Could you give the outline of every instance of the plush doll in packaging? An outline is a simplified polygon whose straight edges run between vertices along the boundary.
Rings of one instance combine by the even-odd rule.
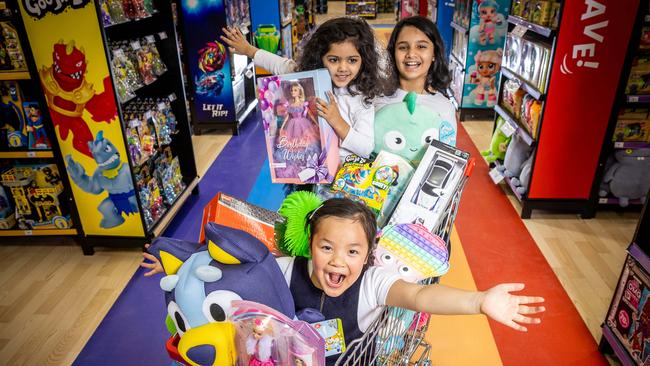
[[[614,154],[614,160],[609,161],[603,180],[599,194],[602,198],[610,193],[619,198],[619,203],[621,207],[626,207],[631,199],[641,199],[644,201],[650,188],[650,148],[645,148],[641,149],[633,149],[617,150]]]
[[[511,140],[511,137],[506,137],[501,128],[506,122],[502,117],[498,117],[496,127],[493,133],[489,149],[487,150],[481,151],[481,155],[483,155],[488,163],[492,163],[498,160],[504,161],[503,160],[505,156],[507,147]]]
[[[173,336],[167,342],[167,351],[173,359],[183,364],[196,365],[230,366],[235,364],[236,357],[235,340],[235,329],[232,323],[224,321],[233,313],[232,300],[249,300],[270,306],[290,318],[294,317],[295,310],[292,296],[281,271],[274,258],[263,244],[248,233],[209,222],[205,227],[206,245],[167,238],[157,238],[148,250],[159,259],[167,276],[161,279],[160,286],[165,292],[168,315],[167,323]]]

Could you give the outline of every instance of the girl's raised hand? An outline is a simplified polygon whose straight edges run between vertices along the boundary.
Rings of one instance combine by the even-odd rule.
[[[258,49],[250,44],[248,42],[244,36],[241,32],[237,27],[227,27],[222,29],[224,35],[220,36],[221,40],[228,44],[230,51],[239,54],[245,55],[249,57],[249,58],[253,58]]]
[[[524,290],[524,284],[520,283],[507,283],[498,285],[484,292],[480,307],[480,311],[495,320],[518,331],[527,331],[527,328],[520,324],[539,324],[542,320],[528,316],[526,315],[542,313],[546,310],[543,306],[527,306],[527,304],[534,304],[544,302],[544,298],[538,297],[511,295],[510,292]]]
[[[350,126],[342,119],[337,102],[333,92],[329,91],[327,92],[329,103],[319,98],[316,99],[317,105],[318,115],[326,120],[328,123],[334,130],[338,137],[343,141],[349,132]]]
[[[143,262],[141,262],[140,267],[150,269],[150,271],[144,273],[144,276],[147,277],[153,276],[155,274],[164,272],[162,265],[158,259],[150,253],[145,252],[141,253],[144,258]],[[150,246],[150,244],[145,244],[145,249],[148,249]],[[146,262],[148,259],[151,263]]]

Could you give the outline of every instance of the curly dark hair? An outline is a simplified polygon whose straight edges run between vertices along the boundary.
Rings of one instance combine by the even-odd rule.
[[[439,32],[435,24],[430,20],[424,17],[418,16],[412,16],[399,21],[393,30],[388,44],[387,49],[391,62],[392,69],[390,87],[387,94],[392,94],[399,85],[399,74],[396,68],[395,49],[397,38],[404,27],[411,26],[416,28],[424,33],[429,39],[433,43],[435,60],[429,68],[427,78],[425,84],[425,90],[430,93],[435,94],[432,90],[446,95],[451,79],[450,72],[445,54],[445,47]]]
[[[306,44],[297,63],[300,71],[312,70],[325,67],[321,58],[330,50],[330,45],[347,41],[352,42],[361,56],[361,66],[358,74],[347,86],[348,92],[352,95],[363,94],[365,103],[370,103],[372,99],[381,93],[381,87],[378,68],[378,54],[373,30],[366,21],[360,18],[344,17],[327,20],[315,30]],[[350,88],[356,86],[356,91]]]

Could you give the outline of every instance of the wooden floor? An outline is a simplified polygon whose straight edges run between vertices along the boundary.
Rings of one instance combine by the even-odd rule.
[[[71,364],[135,271],[140,260],[140,252],[137,248],[116,250],[98,249],[94,256],[87,257],[69,240],[45,238],[26,238],[24,242],[0,245],[0,365],[67,365]],[[532,218],[525,223],[596,339],[600,338],[599,325],[603,320],[625,256],[625,249],[632,237],[639,213],[620,213],[599,212],[595,219],[582,220],[575,215],[540,213],[535,211]],[[207,169],[229,137],[221,135],[201,135],[194,140],[199,175]],[[492,127],[490,122],[467,122],[463,124],[481,150],[488,146]],[[343,2],[330,2],[330,15],[342,13]],[[390,16],[380,22],[393,21]],[[514,198],[513,205],[519,205]]]

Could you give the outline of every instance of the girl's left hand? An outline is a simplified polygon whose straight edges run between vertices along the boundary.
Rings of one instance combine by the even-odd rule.
[[[316,99],[317,105],[318,115],[324,118],[328,123],[334,130],[341,140],[344,140],[349,130],[349,125],[345,122],[341,116],[336,99],[334,95],[330,90],[327,93],[329,99],[329,103],[319,98]]]
[[[480,307],[480,311],[495,320],[518,331],[527,331],[527,328],[517,323],[528,324],[538,324],[542,321],[538,318],[529,317],[525,315],[541,313],[545,311],[545,307],[541,306],[527,306],[526,304],[544,303],[544,298],[540,297],[524,296],[511,295],[509,292],[524,290],[524,284],[520,283],[510,283],[508,284],[500,284],[484,292]]]

